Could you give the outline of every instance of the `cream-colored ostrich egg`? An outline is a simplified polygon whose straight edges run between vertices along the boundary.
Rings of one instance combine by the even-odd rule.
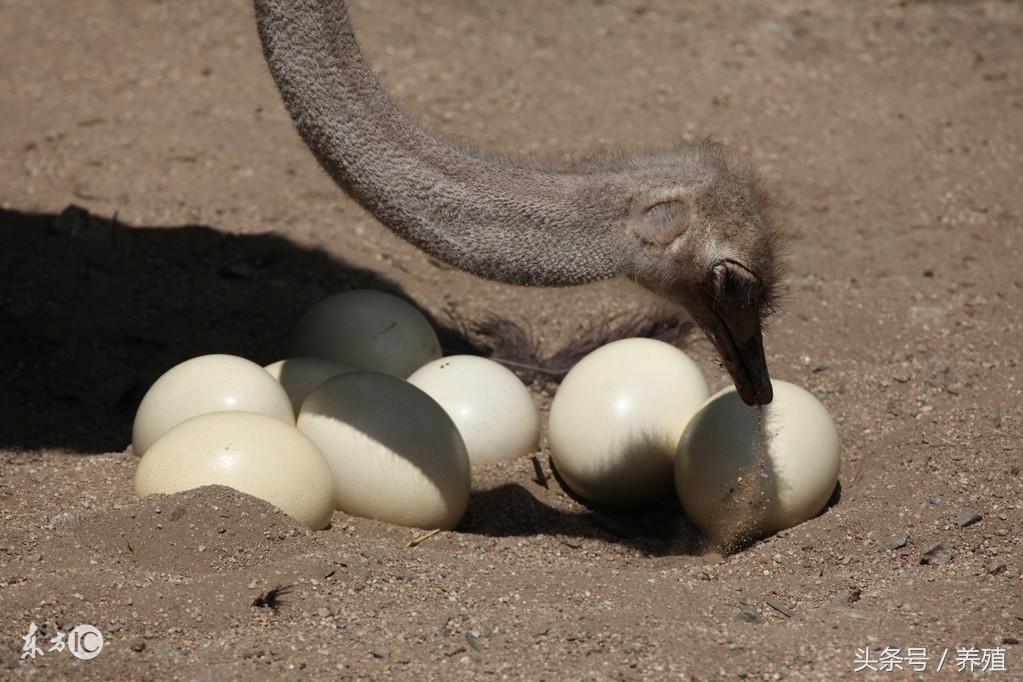
[[[396,296],[376,290],[354,290],[333,295],[309,309],[297,325],[292,342],[292,355],[318,357],[336,361],[358,370],[385,373],[404,379],[421,366],[441,356],[440,344],[435,332],[424,315],[410,303]]]
[[[430,396],[405,381],[381,373],[353,372],[330,378],[306,398],[298,418],[298,428],[320,448],[332,470],[337,508],[350,514],[411,527],[451,529],[458,524],[467,506],[470,489],[470,465],[463,440],[451,418]]]
[[[260,413],[277,419],[290,425],[294,425],[294,414],[288,395],[278,382],[257,364],[237,356],[215,354],[196,357],[179,364],[164,373],[147,391],[137,410],[133,426],[133,446],[135,454],[143,455],[154,442],[172,427],[194,416],[217,411],[242,411]]]
[[[312,357],[298,357],[279,361],[266,366],[265,370],[279,382],[288,395],[295,413],[297,415],[305,398],[316,388],[329,378],[354,370],[350,367],[334,361]]]
[[[275,418],[249,412],[215,412],[194,417],[173,427],[154,443],[140,460],[135,475],[135,490],[138,495],[168,494],[210,485],[225,485],[273,504],[298,521],[315,530],[329,525],[334,508],[334,490],[329,466],[315,445],[293,426]]]
[[[748,407],[731,387],[712,396],[690,421],[679,443],[675,467],[676,490],[689,519],[709,535],[725,541],[754,537],[794,526],[811,518],[823,508],[832,494],[838,478],[840,463],[840,445],[837,430],[826,408],[809,392],[791,383],[775,379],[773,402],[761,407]]]
[[[475,466],[510,460],[529,454],[537,449],[540,435],[540,417],[530,392],[514,373],[496,362],[479,356],[461,355],[438,359],[420,368],[408,378],[408,382],[426,392],[444,409],[454,422],[464,440],[471,463]]]
[[[651,503],[671,489],[675,448],[686,424],[708,395],[707,385],[698,367],[684,352],[664,342],[643,338],[630,338],[608,344],[592,352],[571,369],[559,388],[550,408],[548,437],[552,459],[559,474],[577,495],[593,502],[619,506],[637,506]]]

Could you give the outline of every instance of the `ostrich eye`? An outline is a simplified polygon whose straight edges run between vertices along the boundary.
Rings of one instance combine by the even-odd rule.
[[[665,201],[653,205],[646,211],[645,215],[647,220],[651,226],[659,229],[670,230],[677,229],[680,223],[685,223],[685,206],[682,202],[676,201]]]
[[[683,202],[675,200],[670,200],[655,203],[644,211],[636,228],[637,233],[644,241],[663,246],[670,244],[684,232],[688,225],[688,206]]]

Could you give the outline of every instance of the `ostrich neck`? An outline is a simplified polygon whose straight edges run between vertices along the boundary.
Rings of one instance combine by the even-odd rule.
[[[324,168],[338,184],[385,225],[416,246],[458,268],[491,279],[527,285],[569,285],[620,275],[618,229],[628,201],[611,174],[550,170],[483,158],[439,141],[415,125],[394,104],[361,53],[344,0],[255,0],[256,17],[265,57],[298,132]]]

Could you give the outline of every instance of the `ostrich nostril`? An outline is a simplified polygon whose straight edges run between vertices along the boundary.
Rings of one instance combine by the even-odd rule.
[[[760,286],[760,282],[756,275],[744,266],[733,261],[722,261],[714,266],[712,272],[713,287],[717,296],[734,300],[741,299],[747,302],[754,301]]]

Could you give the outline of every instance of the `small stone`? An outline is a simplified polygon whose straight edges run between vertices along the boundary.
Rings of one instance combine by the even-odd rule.
[[[751,607],[744,607],[739,611],[738,616],[739,619],[747,622],[755,623],[759,623],[763,622],[763,615],[758,609]]]
[[[861,596],[861,591],[858,587],[854,589],[836,594],[833,600],[835,603],[843,605],[850,605],[858,601]]]
[[[332,615],[330,609],[325,607],[320,607],[317,612],[318,616],[322,618],[327,618]]]
[[[391,653],[389,649],[382,647],[376,647],[371,650],[373,657],[380,659],[385,659],[389,658]]]
[[[130,646],[131,650],[135,652],[142,652],[146,649],[147,643],[142,639],[135,639]]]
[[[77,528],[80,524],[80,518],[78,514],[72,511],[66,511],[54,515],[50,520],[50,524],[57,528]]]
[[[942,499],[940,496],[936,495],[929,498],[928,502],[933,505],[939,505],[942,503]]]
[[[34,563],[41,561],[42,557],[42,554],[38,552],[35,552],[28,554],[24,557],[26,561]]]
[[[956,517],[956,522],[959,527],[966,527],[980,522],[983,518],[983,514],[976,509],[965,507],[961,507],[957,510]]]
[[[908,544],[909,536],[905,533],[898,533],[889,537],[884,543],[884,547],[889,550],[896,550],[904,547]]]
[[[1006,572],[1007,568],[1007,563],[1000,561],[993,561],[988,564],[987,568],[987,572],[992,575],[997,575]]]
[[[1010,467],[1010,474],[1014,476],[1019,475],[1020,471],[1020,465],[1018,464],[1012,464]]]
[[[935,543],[926,550],[921,556],[920,563],[924,565],[943,565],[948,563],[952,558],[952,552],[942,543]]]

